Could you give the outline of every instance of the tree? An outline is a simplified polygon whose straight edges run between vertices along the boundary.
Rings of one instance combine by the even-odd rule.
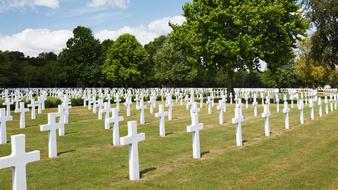
[[[186,22],[179,26],[171,24],[174,31],[171,35],[175,42],[175,46],[182,50],[188,56],[188,60],[206,67],[213,67],[226,72],[228,93],[233,92],[233,79],[235,69],[243,69],[256,70],[258,66],[258,58],[262,59],[269,63],[268,67],[273,70],[287,63],[293,56],[293,52],[292,47],[294,47],[300,35],[304,35],[308,26],[307,22],[297,12],[300,7],[296,4],[296,0],[286,0],[282,1],[266,0],[247,1],[239,0],[195,0],[188,2],[183,6],[183,14],[186,18]]]
[[[181,86],[188,83],[192,81],[197,74],[197,70],[193,69],[181,52],[174,49],[174,45],[173,45],[168,38],[163,44],[162,47],[158,47],[158,49],[153,57],[154,71],[154,76],[155,80],[159,82],[161,85],[170,86]]]
[[[108,51],[106,57],[103,67],[102,71],[106,79],[116,85],[123,85],[126,87],[130,84],[137,85],[137,83],[141,78],[142,74],[142,70],[146,63],[147,59],[147,53],[142,46],[133,35],[129,34],[123,34],[116,40]]]
[[[322,62],[326,64],[333,69],[338,63],[338,4],[338,0],[304,0],[308,13],[307,15],[311,20],[315,28],[315,31],[311,38],[312,44],[310,55],[312,58],[318,62]]]
[[[78,87],[79,85],[86,86],[91,85],[96,86],[99,80],[101,74],[100,67],[102,63],[101,48],[99,40],[95,39],[90,29],[82,26],[77,26],[73,31],[73,37],[67,41],[67,47],[60,53],[58,61],[59,61],[67,75],[67,81],[74,84],[75,83]]]

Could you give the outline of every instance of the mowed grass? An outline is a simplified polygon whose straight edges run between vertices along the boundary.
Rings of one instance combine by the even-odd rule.
[[[166,121],[167,137],[159,137],[159,119],[155,117],[146,110],[146,125],[138,125],[138,131],[146,134],[146,141],[139,143],[141,181],[133,182],[128,180],[128,146],[112,147],[112,130],[104,130],[103,120],[98,120],[96,114],[84,107],[71,107],[69,123],[66,127],[66,135],[62,137],[57,137],[59,158],[53,159],[48,159],[48,132],[39,132],[39,125],[47,123],[47,112],[56,112],[56,109],[47,109],[34,120],[30,120],[30,112],[26,113],[27,129],[19,129],[19,116],[13,113],[14,121],[8,122],[8,141],[11,135],[20,134],[26,134],[26,151],[41,150],[41,160],[27,166],[28,189],[37,190],[63,189],[67,190],[86,189],[206,189],[338,189],[338,111],[333,111],[319,119],[317,106],[314,121],[310,121],[309,107],[305,111],[305,125],[299,125],[299,113],[296,106],[290,111],[290,130],[284,130],[284,117],[281,104],[281,113],[276,113],[276,105],[271,104],[270,109],[272,113],[270,120],[272,137],[264,137],[262,112],[264,107],[259,106],[259,114],[257,118],[253,117],[253,108],[250,104],[249,109],[243,108],[245,120],[242,126],[244,146],[240,148],[235,146],[235,129],[230,119],[234,116],[234,105],[227,104],[227,110],[224,125],[218,125],[218,112],[215,105],[210,116],[207,112],[206,103],[200,111],[199,117],[205,128],[200,132],[201,138],[201,151],[203,156],[201,160],[192,160],[192,135],[186,132],[186,126],[190,124],[190,113],[183,106],[176,102],[173,113],[173,121]],[[120,105],[120,113],[126,119],[120,125],[120,137],[125,136],[127,132],[127,121],[139,120],[139,114],[135,109],[134,102],[131,117],[126,117],[124,105]],[[0,170],[0,190],[11,189],[12,184],[11,180],[12,174],[11,169]],[[10,154],[10,144],[0,145],[0,156],[6,156]]]

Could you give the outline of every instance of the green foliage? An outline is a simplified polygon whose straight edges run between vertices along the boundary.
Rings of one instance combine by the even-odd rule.
[[[103,73],[107,80],[111,82],[115,85],[121,85],[126,86],[135,84],[139,80],[140,80],[142,75],[142,71],[145,66],[147,59],[147,53],[142,46],[133,35],[127,34],[123,34],[116,40],[108,51],[102,70]]]
[[[156,81],[158,81],[160,85],[169,86],[175,86],[175,84],[179,84],[183,85],[188,83],[192,81],[198,72],[194,69],[193,69],[191,64],[189,64],[185,56],[182,55],[181,51],[176,51],[173,44],[167,39],[163,44],[157,51],[154,56],[154,63],[155,63],[154,67],[155,73],[154,77]]]
[[[335,68],[335,65],[338,65],[338,8],[338,0],[303,0],[306,6],[304,7],[308,8],[308,16],[312,22],[312,23],[316,29],[314,33],[311,37],[312,45],[310,55],[315,61],[324,63],[325,64],[332,69]]]
[[[81,98],[72,98],[71,101],[71,105],[74,106],[83,106],[83,99]]]
[[[62,103],[60,99],[53,97],[48,97],[46,101],[45,102],[45,107],[48,108],[57,108],[59,104],[60,106],[61,104]]]
[[[263,79],[264,87],[275,88],[284,88],[297,87],[298,82],[295,75],[293,65],[291,64],[275,69],[277,70],[273,72],[269,70],[264,73],[262,77]]]
[[[294,14],[299,8],[295,1],[284,1],[262,0],[253,1],[233,0],[210,1],[194,0],[191,2],[187,2],[183,9],[183,14],[187,20],[182,26],[172,25],[174,31],[171,35],[177,47],[188,56],[188,60],[197,64],[201,63],[206,66],[221,69],[228,73],[228,87],[231,92],[233,85],[232,81],[234,69],[243,69],[256,70],[258,62],[253,62],[254,59],[260,58],[269,63],[269,68],[273,70],[287,63],[293,56],[292,48],[296,43],[299,35],[303,35],[308,27],[307,22],[302,18],[300,14]]]
[[[101,77],[100,65],[102,64],[102,55],[101,46],[99,40],[95,39],[90,28],[79,26],[73,30],[73,37],[67,41],[67,48],[63,49],[59,56],[59,61],[67,75],[65,79],[69,82],[76,82],[72,85],[81,86],[85,86],[96,85],[100,81]]]

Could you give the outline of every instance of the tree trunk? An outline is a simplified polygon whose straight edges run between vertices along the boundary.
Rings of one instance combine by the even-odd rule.
[[[228,69],[227,74],[227,96],[229,101],[230,99],[230,94],[231,92],[232,96],[233,101],[235,96],[234,91],[234,84],[233,86],[234,80],[233,81],[234,77],[234,73],[233,69]]]

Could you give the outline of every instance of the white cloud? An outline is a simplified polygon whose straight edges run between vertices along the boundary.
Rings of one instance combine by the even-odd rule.
[[[0,50],[18,51],[22,52],[26,55],[32,56],[36,56],[42,52],[48,52],[53,51],[51,52],[59,53],[66,45],[66,41],[72,36],[72,32],[67,30],[63,30],[51,31],[47,29],[27,29],[19,33],[8,36],[0,36]]]
[[[185,17],[181,16],[175,16],[173,17],[167,17],[153,21],[145,27],[146,26],[132,27],[124,27],[117,30],[104,30],[99,32],[95,34],[95,37],[101,40],[102,41],[106,39],[113,39],[113,40],[117,39],[120,35],[125,33],[129,33],[135,36],[138,40],[143,45],[148,43],[158,36],[167,34],[171,32],[172,30],[170,26],[169,27],[169,22],[176,24],[181,24],[185,21]]]
[[[50,8],[55,9],[59,7],[59,0],[34,0],[33,3],[38,6],[44,6]]]
[[[87,4],[88,7],[95,8],[109,6],[117,8],[124,9],[128,7],[130,3],[130,0],[90,0]]]
[[[8,11],[9,10],[18,9],[31,8],[37,6],[47,7],[53,9],[55,9],[59,7],[59,0],[0,0],[0,12]]]
[[[62,49],[66,47],[66,43],[68,39],[72,37],[72,31],[68,30],[63,30],[51,31],[47,29],[27,29],[19,33],[12,35],[0,36],[0,50],[5,51],[7,50],[12,51],[18,51],[22,52],[26,55],[31,56],[36,56],[42,52],[51,52],[59,53]],[[182,16],[175,16],[173,17],[168,17],[157,20],[152,22],[146,26],[130,27],[129,26],[123,27],[117,30],[103,30],[95,33],[94,36],[102,41],[106,39],[111,39],[116,40],[121,34],[129,33],[135,36],[138,40],[143,45],[148,43],[158,36],[168,34],[172,30],[168,24],[169,22],[177,24],[182,24],[186,19]]]

